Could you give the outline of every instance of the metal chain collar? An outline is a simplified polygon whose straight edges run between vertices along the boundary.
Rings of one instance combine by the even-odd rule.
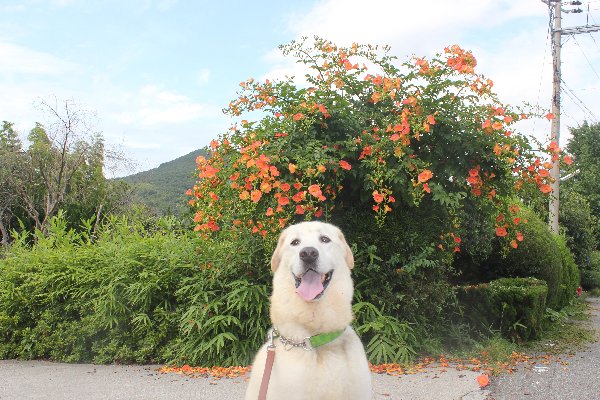
[[[269,330],[268,337],[268,348],[275,348],[274,339],[278,338],[283,345],[285,350],[289,351],[294,348],[302,348],[307,351],[310,351],[314,349],[310,342],[310,337],[306,337],[301,341],[295,341],[292,339],[287,338],[281,335],[277,329],[273,327]]]

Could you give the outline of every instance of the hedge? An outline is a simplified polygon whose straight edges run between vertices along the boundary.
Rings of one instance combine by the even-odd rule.
[[[596,288],[600,288],[600,271],[584,270],[581,273],[581,284],[582,288],[586,290],[590,290]]]
[[[546,299],[548,292],[548,285],[542,280],[531,278],[501,278],[490,282],[474,285],[458,287],[457,295],[462,311],[462,316],[465,322],[469,323],[472,327],[484,335],[499,330],[503,336],[516,340],[528,340],[538,337],[542,328],[542,322],[546,306]]]

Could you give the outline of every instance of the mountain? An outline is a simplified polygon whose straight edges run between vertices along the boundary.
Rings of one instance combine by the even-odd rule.
[[[144,204],[159,215],[172,214],[181,215],[186,209],[186,205],[188,198],[185,194],[185,191],[193,186],[195,182],[194,171],[196,166],[195,161],[198,156],[202,155],[206,156],[206,150],[199,149],[173,160],[161,164],[156,168],[130,175],[119,179],[124,181],[133,188],[134,202]]]

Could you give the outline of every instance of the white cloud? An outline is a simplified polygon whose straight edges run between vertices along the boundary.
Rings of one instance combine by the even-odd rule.
[[[76,69],[76,65],[61,59],[51,54],[45,52],[41,52],[6,42],[0,42],[0,58],[2,61],[0,64],[0,74],[6,77],[10,77],[17,74],[34,75],[58,75],[72,72]]]
[[[197,72],[196,81],[197,84],[202,86],[209,82],[210,76],[210,70],[206,68],[203,68]]]
[[[165,90],[155,85],[145,85],[136,93],[131,93],[126,96],[125,101],[125,110],[110,115],[109,117],[121,123],[129,125],[140,125],[144,127],[153,127],[171,124],[175,125],[189,122],[207,116],[214,111],[214,107],[207,105],[198,103],[193,101],[186,96]]]

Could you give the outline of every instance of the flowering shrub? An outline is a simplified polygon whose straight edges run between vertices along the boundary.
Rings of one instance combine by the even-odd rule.
[[[475,72],[476,60],[472,53],[453,45],[432,59],[414,57],[399,65],[387,47],[354,44],[350,47],[340,47],[316,37],[312,44],[306,39],[281,46],[284,55],[294,57],[307,68],[306,84],[300,85],[290,78],[280,82],[248,80],[240,84],[241,90],[225,111],[239,121],[228,132],[210,143],[210,158],[198,157],[198,182],[188,193],[195,211],[196,230],[206,237],[220,230],[248,232],[270,239],[285,225],[299,219],[330,218],[347,205],[368,208],[380,224],[396,209],[418,205],[426,198],[446,210],[448,218],[440,225],[439,249],[461,251],[459,211],[467,199],[496,219],[492,229],[514,248],[524,239],[519,229],[518,206],[510,201],[517,190],[533,186],[547,194],[550,190],[549,163],[534,155],[527,139],[514,133],[514,123],[528,116],[500,102],[492,90],[493,82]],[[560,149],[552,142],[547,151],[554,158],[560,157]],[[259,116],[254,122],[247,117],[252,111]]]

